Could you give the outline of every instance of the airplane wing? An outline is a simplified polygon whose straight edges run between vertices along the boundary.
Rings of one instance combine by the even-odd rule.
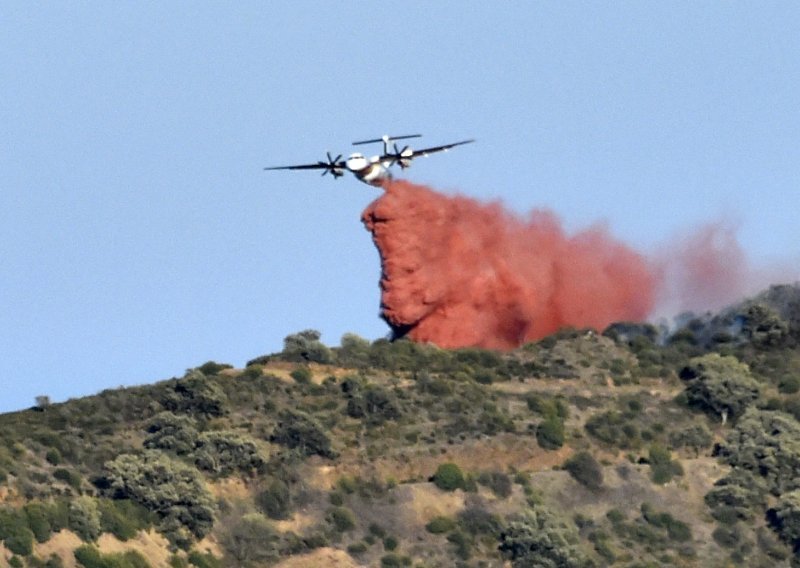
[[[406,147],[398,151],[395,146],[396,153],[390,153],[379,157],[379,161],[391,161],[394,163],[400,163],[401,166],[405,167],[415,158],[421,156],[427,156],[434,153],[445,151],[458,146],[474,142],[474,138],[449,144],[416,150]]]
[[[300,170],[323,169],[331,170],[336,169],[345,168],[345,161],[341,161],[331,164],[321,162],[314,164],[295,165],[291,166],[269,167],[265,167],[264,170]]]
[[[341,160],[342,155],[339,155],[334,159],[329,152],[327,154],[328,162],[320,161],[314,164],[293,165],[289,166],[269,167],[265,167],[264,170],[323,170],[322,175],[330,173],[336,178],[341,177],[344,173],[346,166],[346,161]]]
[[[437,152],[446,151],[454,147],[474,142],[474,139],[467,140],[435,147],[427,148],[413,151],[412,155],[409,157],[414,158],[420,156],[426,156]]]

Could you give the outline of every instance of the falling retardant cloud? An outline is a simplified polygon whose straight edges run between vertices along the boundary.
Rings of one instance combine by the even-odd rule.
[[[499,203],[483,203],[461,196],[446,196],[424,186],[396,180],[384,186],[385,193],[366,208],[361,217],[381,254],[381,315],[396,337],[407,336],[416,341],[429,342],[447,348],[474,346],[496,349],[511,349],[567,326],[601,330],[616,321],[642,321],[657,313],[719,308],[741,297],[753,283],[745,257],[736,240],[736,227],[729,223],[713,223],[679,239],[650,258],[615,239],[603,227],[594,227],[569,236],[554,213],[536,210],[524,218],[505,210]]]
[[[675,315],[681,312],[713,310],[724,307],[741,298],[748,292],[753,292],[752,271],[737,238],[737,224],[729,221],[719,221],[709,223],[670,240],[669,245],[655,253],[653,263],[659,275],[659,295],[657,309],[661,316]]]
[[[362,217],[381,255],[382,315],[397,336],[407,335],[416,341],[431,342],[443,347],[477,346],[505,350],[542,337],[564,326],[603,328],[616,320],[643,320],[652,310],[656,299],[657,277],[645,257],[611,237],[603,228],[593,228],[569,237],[554,214],[537,210],[524,219],[505,211],[499,203],[484,204],[468,198],[445,196],[423,186],[397,180],[384,186],[385,193],[368,207]]]

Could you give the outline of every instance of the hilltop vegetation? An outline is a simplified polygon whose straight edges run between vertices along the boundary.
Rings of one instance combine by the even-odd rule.
[[[55,404],[41,396],[33,409],[0,416],[0,565],[42,567],[98,567],[347,566],[502,566],[509,561],[513,567],[800,566],[800,286],[779,286],[719,314],[687,315],[673,332],[648,324],[618,323],[601,332],[569,329],[505,354],[477,349],[444,350],[406,341],[368,341],[348,333],[337,347],[327,347],[313,329],[287,336],[282,352],[255,358],[242,369],[212,361],[187,371],[184,377]]]

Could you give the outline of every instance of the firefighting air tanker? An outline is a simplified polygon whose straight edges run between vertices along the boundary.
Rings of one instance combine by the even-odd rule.
[[[391,179],[390,166],[399,165],[401,169],[408,168],[414,158],[448,150],[457,146],[475,142],[472,139],[418,150],[414,150],[407,144],[401,150],[394,141],[421,137],[420,133],[415,135],[391,136],[385,135],[380,138],[353,142],[353,145],[359,145],[377,143],[383,143],[383,153],[369,158],[360,153],[353,153],[346,160],[342,160],[341,154],[334,158],[329,151],[327,155],[327,161],[319,161],[313,164],[273,167],[263,168],[267,170],[322,170],[323,176],[329,173],[335,178],[342,177],[347,169],[359,180],[367,184],[375,186],[381,186],[383,182]]]

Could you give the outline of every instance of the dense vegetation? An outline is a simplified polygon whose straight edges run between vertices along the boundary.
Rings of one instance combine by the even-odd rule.
[[[354,565],[425,566],[641,567],[658,566],[800,566],[800,286],[777,286],[720,314],[686,315],[675,330],[647,324],[616,323],[602,332],[568,329],[507,354],[477,349],[445,350],[404,341],[368,341],[348,333],[337,347],[327,347],[313,329],[287,336],[282,352],[252,359],[243,370],[212,361],[187,371],[185,376],[147,386],[105,391],[95,396],[53,405],[44,394],[32,409],[0,416],[0,565],[52,567],[77,564],[86,568],[268,566],[303,554],[303,566],[328,565],[325,554],[345,554]],[[80,545],[54,546],[71,533]]]

